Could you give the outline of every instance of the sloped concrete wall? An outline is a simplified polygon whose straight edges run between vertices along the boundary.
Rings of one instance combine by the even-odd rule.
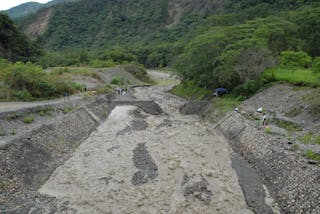
[[[88,110],[94,113],[101,120],[105,119],[111,111],[107,103],[107,99],[96,99],[81,107],[79,107],[73,111],[56,119],[52,119],[51,123],[46,123],[26,134],[13,140],[0,149],[0,208],[4,210],[9,209],[16,204],[22,203],[23,198],[33,198],[32,194],[37,195],[36,191],[58,166],[62,164],[65,160],[69,159],[80,143],[86,139],[96,128],[100,123],[94,119]]]
[[[235,112],[221,120],[216,129],[221,131],[224,136],[228,139],[233,149],[249,162],[260,174],[273,197],[277,199],[280,207],[285,213],[320,213],[320,196],[319,192],[320,186],[320,168],[312,165],[308,165],[305,159],[295,152],[291,151],[285,147],[280,139],[276,140],[268,136],[263,129],[259,129],[254,122],[248,120],[238,113]]]

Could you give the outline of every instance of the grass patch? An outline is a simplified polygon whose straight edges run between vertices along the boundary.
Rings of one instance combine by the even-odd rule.
[[[298,151],[300,148],[298,144],[295,144],[292,146],[293,150]]]
[[[241,113],[242,115],[243,116],[247,119],[253,121],[260,121],[261,119],[261,117],[257,117],[255,114],[249,113]]]
[[[298,124],[288,121],[280,119],[276,119],[275,121],[277,126],[284,129],[288,131],[302,131],[302,129]]]
[[[194,81],[190,81],[182,83],[181,83],[173,88],[170,92],[181,97],[186,98],[184,99],[201,100],[207,98],[211,98],[211,96],[213,92],[212,91],[208,89],[202,88],[196,85]],[[211,120],[217,120],[223,117],[226,113],[227,112],[231,111],[240,104],[241,100],[236,97],[230,94],[221,97],[217,97],[212,99],[213,101],[213,107],[210,111],[210,113],[208,119]]]
[[[25,116],[22,120],[24,123],[28,124],[33,122],[35,118],[34,115],[27,115],[29,116]]]
[[[71,107],[64,107],[62,110],[64,114],[66,114],[72,111],[74,109]]]
[[[212,91],[201,87],[197,86],[194,81],[190,81],[182,83],[181,83],[173,88],[170,92],[181,97],[188,99],[196,100],[200,100],[210,96],[212,93]]]
[[[308,159],[317,160],[315,161],[320,161],[320,154],[319,153],[315,153],[315,152],[311,150],[307,150],[305,154],[305,155]]]
[[[241,101],[235,97],[231,95],[224,95],[226,96],[215,98],[213,100],[213,107],[210,113],[209,119],[215,121],[216,121],[220,119],[228,112],[233,111],[235,107],[239,106],[239,105]]]
[[[126,64],[128,65],[123,65],[124,70],[130,73],[136,78],[139,80],[140,80],[147,83],[152,83],[152,84],[154,83],[150,78],[147,73],[147,71],[143,68],[136,65],[130,64]]]
[[[54,110],[50,107],[46,108],[43,109],[39,110],[38,109],[38,114],[42,117],[47,116],[51,116],[52,115],[50,111],[52,111]]]
[[[114,92],[114,88],[113,86],[109,84],[106,84],[102,87],[94,88],[93,90],[97,93],[94,93],[98,95],[101,94],[109,94]],[[90,93],[91,92],[87,92],[86,95],[89,95]]]
[[[129,84],[127,80],[125,78],[118,76],[114,77],[113,77],[110,83],[114,85],[123,86]]]
[[[300,114],[301,112],[302,114],[302,110],[301,107],[296,107],[292,109],[284,115],[288,116],[286,117],[294,117]]]
[[[179,80],[171,79],[167,80],[153,80],[153,81],[155,84],[156,85],[162,86],[167,85],[177,85],[179,82]]]
[[[19,115],[17,114],[12,114],[8,116],[4,119],[9,122],[11,121],[19,118]]]
[[[38,114],[42,117],[46,116],[45,115],[45,112],[43,111],[39,111]]]
[[[309,144],[320,145],[320,135],[316,135],[312,132],[310,132],[306,134],[302,136],[301,136],[298,138],[301,142],[305,144]]]
[[[283,81],[291,83],[297,85],[302,86],[306,86],[319,87],[320,85],[320,73],[318,72],[314,72],[314,71],[310,69],[296,68],[291,68],[276,67],[268,69],[263,73],[263,77],[270,80],[275,81]]]
[[[273,133],[271,131],[271,128],[267,127],[265,129],[265,133],[269,134]]]

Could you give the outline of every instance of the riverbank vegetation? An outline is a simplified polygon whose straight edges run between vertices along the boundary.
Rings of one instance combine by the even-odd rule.
[[[67,93],[71,94],[82,89],[82,85],[78,84],[63,76],[58,72],[46,72],[39,66],[35,65],[31,63],[24,63],[20,62],[12,63],[1,59],[0,64],[0,100],[13,100],[30,101],[38,99],[47,99],[62,95],[63,93]]]

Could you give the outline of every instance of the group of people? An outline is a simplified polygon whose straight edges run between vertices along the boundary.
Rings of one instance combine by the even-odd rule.
[[[66,101],[70,101],[69,97],[69,93],[65,92],[64,91],[63,97],[64,95],[64,103]]]
[[[127,88],[124,88],[119,87],[115,88],[115,94],[118,94],[123,95],[127,94]]]

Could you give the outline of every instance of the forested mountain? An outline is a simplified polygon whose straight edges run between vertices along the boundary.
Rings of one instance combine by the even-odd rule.
[[[35,61],[35,57],[39,55],[40,51],[39,47],[28,39],[26,35],[25,35],[18,29],[14,23],[8,16],[4,14],[0,14],[0,58],[4,58],[13,61]]]
[[[16,19],[22,17],[23,17],[36,12],[40,9],[46,7],[52,6],[56,4],[75,1],[77,0],[53,0],[45,4],[43,4],[36,2],[28,2],[17,6],[5,11],[1,11],[7,14],[12,19]]]
[[[193,31],[196,26],[202,26],[210,21],[209,16],[220,14],[229,14],[231,19],[236,19],[230,15],[241,14],[239,22],[258,17],[264,17],[269,15],[273,15],[281,10],[295,9],[300,6],[311,3],[297,0],[286,1],[278,0],[250,0],[246,1],[226,0],[157,0],[109,0],[105,1],[97,0],[83,0],[70,4],[62,4],[40,10],[37,14],[27,18],[20,22],[20,26],[28,33],[33,36],[37,36],[41,35],[46,47],[53,48],[65,48],[76,47],[93,48],[105,46],[133,43],[142,41],[151,42],[158,40],[171,42],[179,40],[186,32]],[[232,24],[228,17],[226,16],[226,24]]]
[[[29,2],[22,4],[5,11],[3,11],[1,12],[7,13],[10,18],[14,19],[28,15],[35,12],[44,6],[43,5],[43,4],[36,2]]]
[[[256,80],[265,69],[278,63],[278,58],[283,51],[303,51],[314,58],[320,55],[320,3],[316,0],[187,0],[81,0],[73,3],[61,4],[42,9],[38,12],[20,21],[19,25],[23,30],[43,44],[47,48],[53,50],[67,50],[79,48],[91,50],[91,58],[96,58],[101,61],[113,60],[118,62],[120,58],[136,59],[140,63],[148,67],[175,66],[183,81],[193,80],[197,85],[209,88],[224,86],[231,89],[250,80]],[[74,63],[74,59],[65,65]],[[111,51],[116,48],[116,52]],[[48,66],[48,62],[43,64]]]
[[[174,0],[161,0],[157,1],[153,0],[110,0],[106,1],[96,0],[84,0],[71,4],[58,5],[54,7],[41,10],[37,15],[30,18],[20,24],[26,32],[32,35],[39,35],[37,28],[33,28],[33,24],[41,22],[44,16],[50,16],[50,20],[44,26],[48,27],[42,35],[46,46],[54,48],[79,47],[98,47],[122,43],[137,42],[152,37],[163,37],[170,27],[172,27],[179,22],[182,17],[189,16],[192,20],[194,16],[203,16],[213,9],[215,5],[209,1],[183,0],[176,1]]]

